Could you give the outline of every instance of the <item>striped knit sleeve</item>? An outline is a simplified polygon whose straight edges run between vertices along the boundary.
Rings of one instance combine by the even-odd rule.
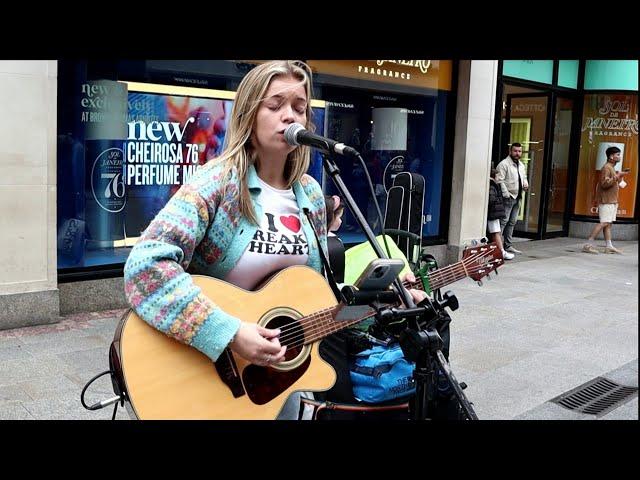
[[[185,272],[193,256],[196,247],[203,238],[209,223],[209,211],[206,203],[193,187],[186,185],[179,189],[149,225],[131,251],[124,268],[125,294],[130,305],[141,318],[155,328],[173,338],[197,349],[215,361],[236,333],[241,323],[239,319],[224,312],[212,301],[201,293],[201,289],[193,283],[191,276]]]

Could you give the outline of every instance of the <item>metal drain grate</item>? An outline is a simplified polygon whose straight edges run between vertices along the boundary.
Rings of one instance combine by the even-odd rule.
[[[638,387],[633,387],[623,386],[601,377],[596,378],[578,387],[555,398],[551,402],[556,403],[570,410],[592,415],[601,416],[616,408],[630,399],[638,393]]]

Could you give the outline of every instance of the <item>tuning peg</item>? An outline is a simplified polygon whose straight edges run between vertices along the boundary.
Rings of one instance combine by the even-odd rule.
[[[491,280],[491,279],[490,275],[487,275],[486,279],[487,277],[487,280]]]
[[[495,273],[496,277],[498,275],[498,271],[496,268]]]
[[[482,286],[483,284],[482,280],[478,280],[477,283],[479,286]]]

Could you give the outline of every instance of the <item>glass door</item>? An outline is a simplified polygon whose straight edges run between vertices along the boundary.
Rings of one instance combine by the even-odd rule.
[[[568,173],[571,131],[574,102],[572,98],[557,96],[554,114],[554,121],[552,154],[550,159],[546,208],[546,223],[545,234],[557,232],[564,233],[567,229],[565,223],[565,216],[567,205],[568,183]]]
[[[516,94],[507,94],[505,126],[509,133],[502,138],[508,139],[507,152],[509,146],[514,143],[521,143],[523,151],[521,160],[524,164],[530,189],[524,193],[515,229],[515,235],[538,238],[542,235],[541,208],[543,199],[544,177],[544,171],[548,117],[548,111],[550,100],[550,93],[518,93]]]

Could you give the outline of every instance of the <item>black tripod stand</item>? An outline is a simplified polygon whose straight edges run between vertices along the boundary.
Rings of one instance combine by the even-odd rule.
[[[415,420],[432,419],[437,409],[438,399],[438,385],[437,376],[438,368],[443,373],[467,419],[472,420],[478,419],[470,403],[463,392],[461,387],[450,368],[448,363],[442,352],[443,341],[434,325],[434,320],[445,313],[445,307],[449,306],[453,310],[457,309],[458,303],[456,297],[450,292],[446,292],[444,301],[425,299],[416,308],[402,309],[383,307],[377,310],[376,320],[384,331],[386,325],[404,318],[407,324],[405,328],[399,335],[400,346],[406,359],[416,364],[413,376],[416,386],[416,392],[410,403],[410,417]]]
[[[397,278],[393,284],[397,299],[401,299],[407,308],[402,309],[383,307],[377,307],[376,320],[383,328],[390,323],[406,318],[407,327],[400,333],[400,346],[406,358],[416,363],[414,374],[416,385],[416,394],[411,403],[411,418],[418,420],[430,419],[433,412],[437,394],[436,372],[439,367],[453,390],[458,401],[468,419],[477,420],[475,413],[452,372],[442,352],[443,342],[436,329],[432,325],[447,305],[455,311],[458,300],[447,292],[443,301],[425,299],[417,307],[408,291]],[[376,240],[375,236],[342,180],[337,166],[328,147],[323,155],[323,164],[326,172],[332,180],[365,234],[374,251],[379,258],[388,258]],[[351,299],[351,304],[358,304],[357,300]],[[380,291],[380,297],[389,293]]]

